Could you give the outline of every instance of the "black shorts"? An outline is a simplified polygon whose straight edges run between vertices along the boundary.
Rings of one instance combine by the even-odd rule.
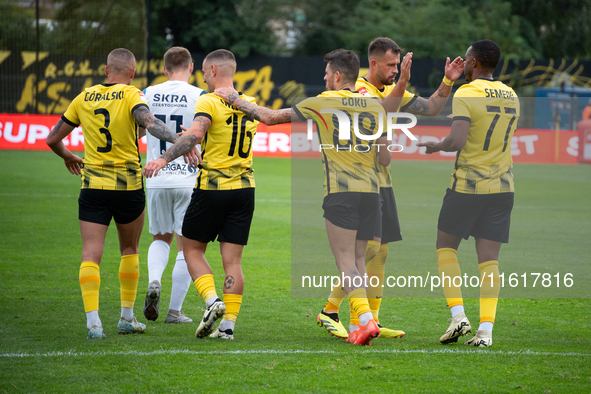
[[[384,244],[402,240],[395,199],[392,187],[386,187],[384,188],[380,188],[380,211],[377,217],[376,228],[375,226],[374,236],[381,238],[381,243]]]
[[[106,225],[108,226],[113,218],[116,223],[121,224],[127,224],[132,222],[138,218],[144,211],[146,202],[144,190],[127,191],[94,189],[81,189],[78,201],[79,205],[79,220]]]
[[[184,237],[204,243],[215,241],[217,236],[218,242],[225,242],[242,245],[247,245],[255,204],[255,188],[250,188],[230,190],[208,190],[194,189],[190,202],[184,217],[182,232]]]
[[[373,240],[374,236],[374,231],[379,210],[379,194],[375,193],[348,192],[330,194],[325,197],[322,208],[324,209],[324,217],[336,226],[350,230],[356,230],[357,234],[356,239],[363,240]]]
[[[478,194],[469,194],[461,193],[448,189],[444,198],[438,221],[438,229],[446,233],[467,239],[471,236],[498,242],[507,243],[509,238],[510,216],[514,201],[514,193]]]

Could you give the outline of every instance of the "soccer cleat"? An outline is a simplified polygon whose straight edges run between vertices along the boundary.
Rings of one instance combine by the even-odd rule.
[[[197,329],[195,335],[199,338],[203,338],[211,334],[213,330],[213,325],[217,319],[223,316],[226,310],[225,304],[218,298],[217,300],[213,302],[210,306],[206,308],[204,316]]]
[[[465,345],[477,347],[491,347],[492,345],[492,332],[490,331],[482,330],[478,330],[475,336],[471,339],[464,343]]]
[[[182,311],[178,311],[170,309],[169,308],[165,321],[165,323],[190,323],[194,321],[190,318],[186,317],[184,313]]]
[[[469,321],[464,313],[460,313],[454,317],[449,327],[443,336],[441,336],[440,341],[442,344],[446,344],[453,343],[457,342],[459,337],[466,335],[471,332],[471,326]]]
[[[212,338],[217,338],[229,340],[233,340],[234,338],[232,329],[229,329],[222,331],[218,328],[209,336]]]
[[[96,326],[94,326],[88,330],[88,339],[102,339],[106,337],[106,336],[102,327]]]
[[[372,319],[365,325],[359,327],[358,333],[356,338],[354,344],[362,345],[370,345],[371,340],[380,336],[380,330],[376,322]]]
[[[119,334],[124,334],[144,333],[146,328],[145,324],[138,322],[134,315],[132,321],[128,321],[121,317],[119,322],[117,326],[117,330]]]
[[[405,332],[400,330],[395,330],[384,327],[382,327],[379,323],[378,325],[380,332],[380,337],[385,338],[401,338],[405,336]]]
[[[159,314],[159,302],[161,290],[161,286],[159,281],[155,280],[149,283],[148,289],[145,300],[144,309],[143,307],[144,316],[149,320],[154,321],[158,318]]]
[[[338,313],[333,313],[329,314],[325,313],[323,309],[317,317],[317,322],[320,326],[325,328],[329,334],[341,338],[348,338],[349,334],[338,318]]]

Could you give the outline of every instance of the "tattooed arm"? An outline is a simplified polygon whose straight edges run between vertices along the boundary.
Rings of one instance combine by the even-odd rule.
[[[174,143],[179,137],[168,128],[165,123],[155,117],[149,110],[147,106],[141,105],[134,109],[132,114],[141,127],[143,127],[149,131],[153,136],[161,140]]]
[[[74,127],[66,123],[61,118],[57,124],[49,134],[46,140],[47,145],[59,156],[63,159],[66,166],[69,172],[75,175],[80,175],[83,161],[80,157],[74,154],[65,147],[63,140],[66,136],[70,134]]]
[[[189,152],[194,148],[196,144],[200,144],[206,132],[209,128],[211,124],[211,120],[205,116],[196,116],[190,128],[175,142],[173,146],[163,153],[161,157],[147,163],[143,172],[146,177],[149,178],[157,175],[160,169],[164,167],[168,163],[176,158]]]
[[[400,65],[400,72],[397,83],[391,93],[380,102],[382,106],[386,112],[398,112],[408,82],[410,78],[410,70],[412,63],[412,59],[413,53],[409,51],[404,57]]]
[[[441,83],[439,88],[431,96],[428,100],[418,96],[411,105],[405,108],[406,111],[415,114],[420,115],[433,116],[438,115],[445,105],[452,89],[453,83],[463,72],[464,62],[461,57],[457,57],[452,63],[448,57],[447,59],[445,69],[445,78]],[[446,79],[451,82],[451,86],[445,83],[445,79]]]
[[[253,104],[239,97],[238,92],[232,87],[225,87],[214,90],[214,93],[233,106],[247,115],[267,125],[273,125],[283,123],[297,122],[298,118],[293,112],[291,108],[277,110],[273,110]]]

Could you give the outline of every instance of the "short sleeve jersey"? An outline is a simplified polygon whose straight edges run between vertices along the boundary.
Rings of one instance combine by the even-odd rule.
[[[195,105],[197,97],[208,92],[182,81],[168,81],[145,89],[145,96],[155,117],[163,121],[175,133],[183,132],[180,126],[189,128],[193,120]],[[151,188],[193,188],[196,182],[198,169],[187,164],[182,156],[169,163],[159,171],[157,176],[146,179],[146,187]],[[151,161],[161,156],[162,153],[173,145],[169,142],[163,141],[153,136],[148,131],[146,135],[147,149],[147,161]],[[199,144],[196,149],[200,149]]]
[[[365,78],[358,78],[355,86],[357,91],[368,97],[375,97],[383,99],[391,93],[395,86],[394,84],[388,86],[386,85],[381,89],[379,89],[373,85]],[[389,166],[385,167],[378,163],[376,156],[376,165],[379,181],[382,188],[392,187],[391,170]],[[405,90],[403,96],[400,107],[403,110],[413,103],[417,97],[412,93]]]
[[[200,166],[201,170],[197,178],[196,187],[203,190],[229,190],[255,187],[252,165],[252,146],[256,131],[259,122],[251,118],[213,94],[206,94],[198,98],[195,107],[195,118],[202,116],[211,119],[211,124],[204,136],[201,144],[203,161]],[[241,98],[249,102],[256,103],[254,98],[240,94]]]
[[[338,115],[324,112],[322,110],[338,110],[349,114],[349,119],[353,120],[357,111],[359,118],[359,132],[365,134],[376,134],[380,116],[385,124],[385,113],[383,108],[377,100],[363,96],[359,93],[347,90],[327,91],[315,97],[304,99],[293,108],[301,119],[313,119],[317,126],[325,175],[324,184],[324,195],[335,193],[348,192],[379,193],[379,183],[375,166],[376,151],[372,141],[358,138],[355,133],[352,121],[348,140],[340,140]]]
[[[138,143],[138,125],[131,112],[140,106],[148,106],[143,94],[140,90],[133,86],[121,84],[99,84],[86,89],[74,99],[62,117],[63,121],[74,127],[81,125],[83,130],[85,153],[81,180],[83,189],[124,190],[128,191],[142,189],[143,184]]]
[[[460,87],[455,94],[452,105],[453,121],[464,120],[471,122],[466,144],[457,154],[454,171],[449,188],[460,193],[477,194],[490,194],[510,192],[514,192],[514,186],[512,173],[511,140],[517,126],[517,122],[520,115],[520,104],[517,96],[513,90],[501,82],[482,79],[478,79]]]

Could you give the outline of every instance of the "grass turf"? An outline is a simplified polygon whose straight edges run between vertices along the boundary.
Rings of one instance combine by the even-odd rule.
[[[151,237],[145,227],[140,244],[141,271],[135,313],[148,327],[144,335],[118,336],[115,327],[119,316],[118,245],[115,227],[109,229],[102,263],[100,313],[108,337],[101,341],[88,341],[78,281],[81,245],[77,220],[78,177],[68,174],[60,159],[49,152],[1,151],[0,234],[0,392],[208,392],[231,391],[286,392],[414,391],[419,392],[589,392],[591,388],[591,330],[588,298],[501,298],[499,305],[492,349],[470,349],[460,344],[443,346],[437,340],[450,323],[444,300],[437,298],[384,298],[380,315],[382,325],[407,331],[405,339],[375,339],[369,348],[354,347],[325,333],[314,321],[325,299],[293,297],[290,239],[300,220],[296,202],[292,213],[291,188],[300,186],[289,160],[255,158],[257,201],[250,241],[244,252],[245,296],[233,342],[194,338],[195,324],[167,325],[162,316],[155,322],[145,322],[141,309],[147,285],[146,256]],[[591,166],[517,165],[514,170],[517,189],[510,244],[502,246],[501,269],[524,272],[538,266],[540,272],[584,266],[589,256],[591,207]],[[403,268],[419,262],[436,271],[434,245],[437,213],[451,172],[451,163],[393,162],[393,176],[404,241],[391,245],[387,275],[407,272]],[[459,256],[462,269],[477,272],[472,240],[462,243]],[[223,275],[217,244],[212,244],[207,253],[220,294]],[[186,314],[198,321],[203,303],[191,287],[183,308]],[[171,263],[163,277],[162,311],[169,306]],[[466,298],[466,311],[475,327],[478,322],[478,299]],[[589,287],[585,272],[573,280]]]

